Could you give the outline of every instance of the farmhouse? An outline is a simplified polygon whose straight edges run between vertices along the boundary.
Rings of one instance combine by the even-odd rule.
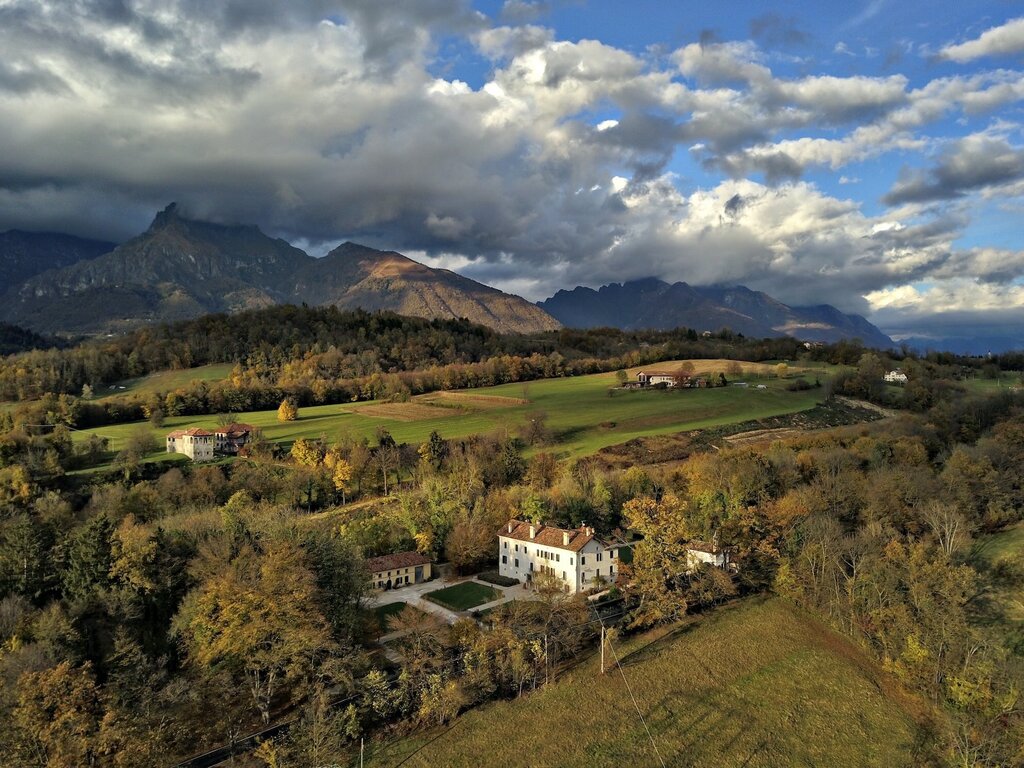
[[[538,574],[548,574],[560,582],[566,592],[573,593],[597,586],[603,581],[614,582],[619,570],[619,549],[628,546],[623,542],[607,542],[596,537],[593,528],[584,525],[577,529],[565,529],[511,519],[498,533],[499,545],[499,575],[521,580],[529,586]]]
[[[209,461],[214,459],[214,436],[211,432],[198,428],[189,428],[191,429],[173,431],[166,436],[166,453],[180,453],[187,456],[195,462]]]
[[[908,381],[908,377],[905,373],[898,369],[887,372],[883,377],[885,382],[890,383],[904,384]]]
[[[215,450],[219,453],[237,455],[240,449],[249,444],[254,438],[256,431],[256,427],[242,423],[231,423],[218,428],[214,431],[215,439]]]
[[[365,563],[366,567],[370,574],[370,585],[371,589],[383,590],[397,588],[404,585],[422,582],[431,579],[431,562],[429,558],[415,551],[408,551],[383,556],[368,558]]]
[[[652,386],[663,384],[670,388],[675,387],[681,384],[681,378],[678,374],[664,371],[640,371],[637,375],[637,382],[641,387]]]

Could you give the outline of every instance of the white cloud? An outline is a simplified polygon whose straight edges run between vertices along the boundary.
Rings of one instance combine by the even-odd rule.
[[[977,38],[958,44],[949,45],[940,50],[940,56],[947,59],[961,63],[967,62],[983,57],[1004,55],[1024,52],[1024,17],[1011,20],[1000,26],[988,29]]]

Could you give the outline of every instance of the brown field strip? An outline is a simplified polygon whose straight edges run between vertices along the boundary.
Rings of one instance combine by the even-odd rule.
[[[418,403],[389,403],[368,405],[349,409],[353,413],[363,416],[392,419],[398,421],[412,422],[454,416],[455,414],[452,409],[416,402]]]
[[[530,404],[529,399],[490,395],[481,395],[469,393],[441,391],[419,398],[421,402],[446,402],[452,404],[483,409],[507,408]]]

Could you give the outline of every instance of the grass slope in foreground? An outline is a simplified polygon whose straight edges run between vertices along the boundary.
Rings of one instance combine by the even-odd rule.
[[[701,620],[639,636],[617,647],[626,675],[664,761],[669,766],[913,766],[927,762],[919,750],[923,735],[912,714],[920,702],[894,687],[858,649],[778,599],[755,598],[719,610]],[[368,745],[368,766],[478,768],[482,765],[582,768],[660,765],[619,673],[599,676],[597,658],[592,658],[554,684],[516,701],[495,702],[462,715],[450,730],[439,730],[383,745]]]
[[[262,428],[267,439],[289,445],[299,437],[336,439],[343,431],[372,439],[379,425],[387,428],[398,442],[422,443],[434,429],[447,439],[492,431],[504,427],[514,429],[536,410],[546,412],[548,426],[558,442],[544,449],[568,456],[585,455],[634,438],[719,426],[811,409],[821,397],[820,390],[786,392],[786,380],[764,379],[765,389],[731,387],[674,391],[619,392],[610,398],[607,390],[617,384],[614,373],[608,373],[464,390],[462,398],[448,398],[435,394],[416,398],[409,404],[362,403],[301,408],[297,422],[279,423],[276,410],[236,414],[233,418]],[[111,450],[120,450],[129,436],[147,422],[111,425],[74,433],[79,441],[94,433],[111,438]],[[173,429],[195,426],[211,429],[217,425],[216,416],[168,417],[163,428],[151,430],[162,446],[165,433]],[[723,366],[725,361],[697,361],[705,367]],[[501,405],[486,401],[487,397],[503,398]]]

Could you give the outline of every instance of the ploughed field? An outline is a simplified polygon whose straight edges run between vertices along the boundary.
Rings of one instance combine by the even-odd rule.
[[[916,766],[927,762],[921,745],[929,741],[917,722],[926,712],[925,705],[902,690],[855,646],[777,598],[753,598],[671,628],[656,630],[615,645],[627,679],[650,732],[649,738],[618,670],[601,676],[596,655],[561,676],[554,684],[517,700],[492,702],[461,715],[450,728],[428,730],[403,739],[372,741],[366,745],[366,766],[477,768],[481,765],[581,768],[660,766],[651,740],[667,766],[886,766]]]
[[[818,389],[790,393],[785,387],[801,370],[793,367],[787,380],[771,377],[772,366],[743,363],[749,387],[731,386],[707,389],[629,391],[616,389],[610,397],[609,390],[618,384],[614,373],[535,381],[453,392],[437,392],[416,397],[407,403],[375,402],[302,407],[297,421],[279,423],[276,410],[234,414],[231,419],[260,427],[268,440],[289,444],[298,439],[324,436],[333,441],[344,433],[373,440],[378,427],[387,428],[398,442],[421,443],[436,429],[445,439],[503,430],[513,433],[537,412],[544,412],[550,437],[548,444],[533,450],[548,450],[565,457],[591,454],[605,447],[641,437],[719,426],[811,409],[821,397]],[[94,433],[109,438],[112,451],[118,451],[138,429],[149,429],[162,447],[150,457],[155,461],[173,458],[161,453],[165,434],[173,429],[192,427],[216,428],[217,416],[168,417],[162,428],[154,428],[143,422],[99,427],[75,433],[79,441]],[[693,360],[697,373],[724,370],[727,361]],[[672,371],[679,363],[663,363],[649,368]],[[810,381],[823,370],[817,369],[807,373]],[[629,377],[634,380],[637,369],[632,369]]]

